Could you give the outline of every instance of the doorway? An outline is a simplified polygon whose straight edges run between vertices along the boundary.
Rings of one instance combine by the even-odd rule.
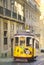
[[[13,57],[13,37],[11,40],[11,57]]]

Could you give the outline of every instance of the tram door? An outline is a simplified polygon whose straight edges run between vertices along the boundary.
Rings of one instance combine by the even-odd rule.
[[[13,55],[13,39],[11,39],[11,58]]]

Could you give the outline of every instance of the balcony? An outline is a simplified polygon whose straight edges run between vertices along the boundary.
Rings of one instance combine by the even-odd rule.
[[[5,16],[11,17],[11,11],[5,8]]]
[[[17,19],[17,13],[13,12],[13,18]]]
[[[12,11],[7,9],[0,6],[0,14],[7,17],[12,18],[17,20],[18,21],[22,21],[22,23],[25,22],[25,18],[24,16],[22,20],[22,16],[16,13],[17,12],[12,12]],[[12,13],[12,17],[11,17],[11,13]]]

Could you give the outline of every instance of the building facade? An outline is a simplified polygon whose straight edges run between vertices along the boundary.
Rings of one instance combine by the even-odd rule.
[[[22,1],[18,0],[0,0],[0,57],[10,57],[14,54],[13,53],[14,39],[14,34],[17,33],[19,32],[17,31],[24,29],[25,18],[24,15],[24,2],[21,0]]]
[[[41,28],[40,35],[41,35],[40,38],[40,50],[44,50],[44,15],[43,17],[40,21],[40,30]]]
[[[37,34],[38,38],[40,35],[39,30],[40,32],[40,26],[39,28],[40,24],[40,16],[41,14],[39,9],[40,5],[36,2],[38,1],[32,0],[34,1],[30,0],[25,0],[28,2],[26,3],[25,4],[25,26],[29,25],[28,26],[28,28],[33,32],[36,34]],[[27,6],[27,4],[28,4],[28,5]]]
[[[13,56],[13,49],[15,44],[14,43],[14,34],[19,32],[21,30],[26,28],[31,30],[38,33],[39,31],[39,26],[38,28],[39,24],[38,21],[39,23],[40,12],[38,7],[35,1],[33,0],[34,1],[30,0],[0,0],[0,57],[9,57]],[[26,27],[26,26],[27,26],[28,27]]]

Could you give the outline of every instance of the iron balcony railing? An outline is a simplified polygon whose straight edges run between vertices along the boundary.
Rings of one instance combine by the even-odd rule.
[[[11,17],[11,11],[5,8],[5,16]]]
[[[13,18],[17,19],[17,13],[13,12]]]
[[[19,20],[23,22],[25,22],[25,17],[23,17],[23,20],[21,15],[11,11],[11,10],[6,9],[8,8],[4,8],[0,6],[0,14],[4,16],[10,17],[11,19],[11,12],[12,14],[12,18]]]

